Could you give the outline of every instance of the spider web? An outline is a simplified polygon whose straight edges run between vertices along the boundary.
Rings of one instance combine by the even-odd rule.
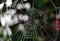
[[[55,38],[52,37],[46,30],[42,25],[34,26],[34,23],[32,21],[34,21],[34,16],[33,12],[34,14],[37,9],[34,7],[35,2],[34,4],[34,0],[32,0],[33,2],[32,6],[30,10],[25,12],[25,15],[28,11],[28,16],[30,13],[31,15],[30,14],[31,19],[30,21],[29,19],[29,22],[27,22],[24,24],[25,26],[26,33],[25,31],[26,34],[24,35],[18,31],[15,32],[8,40],[11,38],[14,38],[14,35],[15,37],[18,32],[19,34],[18,35],[20,36],[17,37],[17,41],[46,41],[44,40],[38,40],[39,37],[37,33],[37,31],[40,31],[40,32],[43,38],[44,37],[45,39],[45,36],[43,32],[40,30],[43,30],[49,38],[50,41],[57,41],[58,37],[58,33],[59,33],[57,29],[56,31]],[[56,10],[56,15],[58,13],[57,10],[58,8],[58,11],[60,7],[56,7],[52,0],[50,0],[50,1],[55,8],[54,10]],[[18,1],[19,0],[15,0],[13,4],[14,4],[13,8],[15,6]],[[21,0],[22,4],[24,2]],[[36,37],[37,39],[37,40],[35,39]],[[39,8],[39,7],[38,6],[38,8]],[[8,8],[7,7],[7,9],[8,9]],[[52,10],[51,9],[51,11],[52,11]],[[22,12],[23,12],[23,11],[22,10]],[[56,25],[57,27],[57,24]],[[39,30],[37,30],[37,29],[38,29]]]

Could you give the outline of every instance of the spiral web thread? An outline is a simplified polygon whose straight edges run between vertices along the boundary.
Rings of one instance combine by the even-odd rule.
[[[36,29],[38,28],[34,28],[32,24],[29,25],[32,27],[28,27],[24,28],[26,29],[26,35],[25,36],[21,34],[23,33],[20,34],[17,40],[18,41],[19,41],[19,38],[20,40],[21,41],[35,41],[35,37],[34,39],[35,35],[37,39],[39,37],[37,36],[36,35]],[[56,41],[57,39],[58,34],[58,30],[57,29],[56,38],[54,40],[50,35],[43,27],[44,26],[39,25],[42,27],[38,29],[41,30],[42,29],[47,33],[47,37],[48,35],[51,40],[52,41]],[[56,7],[52,0],[50,0],[50,1],[55,8],[56,12],[57,15],[57,8],[59,10],[60,7]],[[8,40],[13,37],[13,36],[19,32],[18,30],[17,32],[13,33],[15,34],[11,36]],[[15,6],[16,4],[18,1],[18,0],[14,2]],[[42,36],[45,37],[43,33],[41,31]],[[31,8],[34,8],[34,0],[33,1],[33,7]],[[32,15],[32,19],[35,19],[33,17],[35,16]],[[21,2],[23,2],[22,0]],[[33,10],[32,11],[33,13]],[[27,12],[27,11],[26,10],[26,12]],[[56,25],[57,27],[57,24]],[[21,37],[21,40],[20,38]],[[25,39],[26,39],[27,40],[25,40]],[[28,40],[28,39],[29,39],[30,40]]]

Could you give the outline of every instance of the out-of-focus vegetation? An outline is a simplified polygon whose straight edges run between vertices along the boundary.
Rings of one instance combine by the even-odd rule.
[[[56,22],[56,14],[58,14],[60,7],[57,11],[56,13],[56,9],[53,5],[50,0],[29,0],[26,2],[30,2],[31,4],[31,9],[29,11],[21,10],[17,10],[17,13],[21,13],[22,11],[23,15],[25,14],[29,16],[29,20],[27,22],[21,21],[20,23],[10,26],[10,27],[12,31],[12,33],[11,40],[9,36],[7,39],[8,39],[11,41],[56,41],[54,40],[59,41],[60,41],[60,26],[59,28],[57,27],[55,26],[57,25]],[[26,36],[25,37],[21,31],[18,31],[17,27],[19,26],[17,25],[21,23],[24,24],[26,32]],[[60,0],[52,0],[55,5],[57,6],[58,4],[58,7],[60,3],[58,1]],[[0,3],[4,1],[2,0],[0,0]],[[21,2],[21,0],[19,0],[17,3]],[[5,11],[6,9],[4,5],[5,10],[3,9],[1,9]],[[4,37],[3,36],[3,35],[0,34],[0,36]],[[17,7],[15,6],[16,7],[11,7],[13,8]],[[15,1],[17,0],[12,0]],[[59,30],[56,29],[58,28]],[[24,3],[26,3],[25,1]],[[17,4],[16,3],[16,5],[17,5]],[[17,32],[17,33],[16,34],[16,32]]]

